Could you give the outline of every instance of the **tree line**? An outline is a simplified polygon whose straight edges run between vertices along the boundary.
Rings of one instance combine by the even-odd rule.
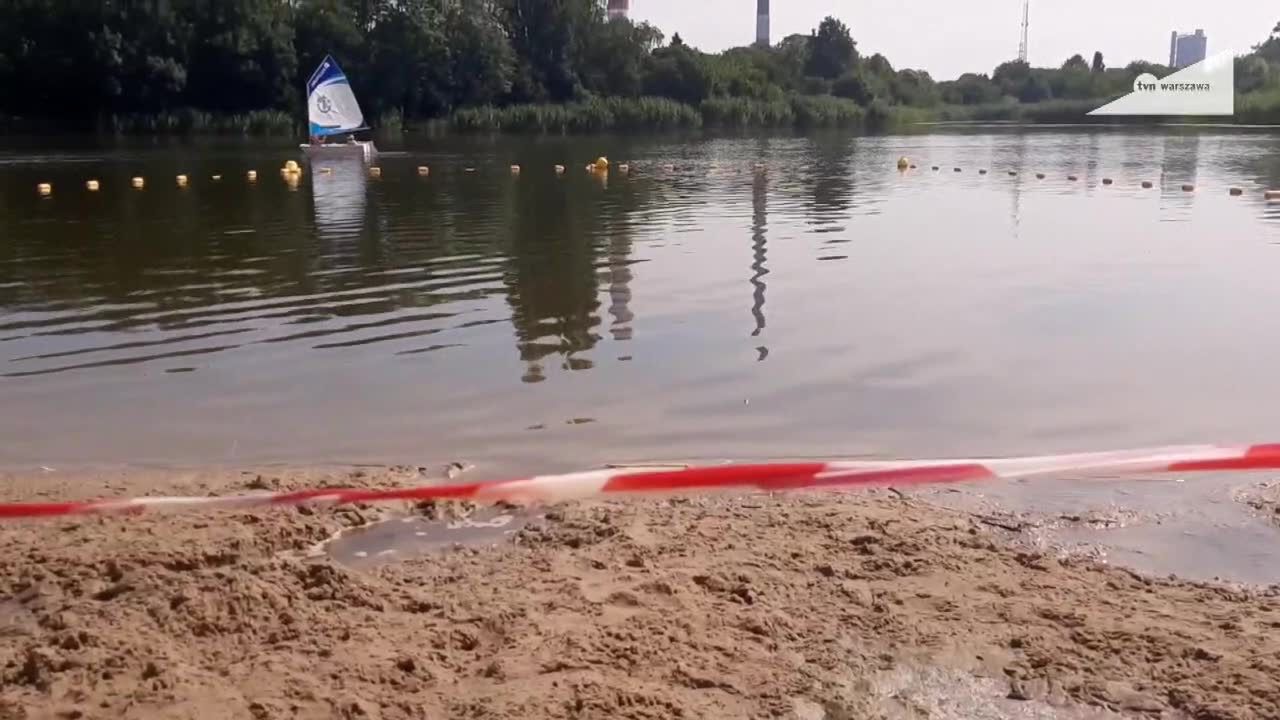
[[[966,74],[953,81],[937,82],[925,71],[894,68],[883,55],[861,56],[848,26],[827,16],[810,33],[788,36],[772,47],[744,47],[706,54],[646,23],[607,18],[601,0],[5,0],[0,9],[0,114],[49,120],[71,127],[101,126],[107,118],[160,115],[188,109],[220,117],[274,111],[290,125],[302,117],[305,80],[326,54],[332,54],[346,71],[368,116],[385,124],[445,117],[469,108],[497,109],[610,101],[600,107],[619,108],[622,101],[663,99],[711,116],[735,108],[764,118],[768,107],[796,108],[773,115],[784,120],[805,115],[796,98],[828,98],[835,117],[854,116],[841,102],[882,116],[897,110],[936,112],[949,107],[981,107],[1109,98],[1128,92],[1141,72],[1165,73],[1168,69],[1138,61],[1112,70],[1098,52],[1089,61],[1077,54],[1056,68],[1035,68],[1018,61],[1005,62],[989,74]],[[1238,92],[1280,94],[1280,24],[1250,55],[1236,59]]]

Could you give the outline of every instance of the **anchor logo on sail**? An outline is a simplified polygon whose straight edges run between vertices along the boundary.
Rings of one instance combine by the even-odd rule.
[[[332,103],[328,97],[322,94],[317,97],[317,106],[321,113],[327,114],[331,112],[333,108]]]

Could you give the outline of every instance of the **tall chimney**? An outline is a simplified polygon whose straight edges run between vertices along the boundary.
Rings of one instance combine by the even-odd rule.
[[[627,18],[629,11],[629,0],[608,0],[607,7],[607,16],[609,19],[622,18]]]
[[[769,0],[757,0],[756,44],[762,47],[767,47],[771,45],[770,38],[769,5]]]
[[[1171,32],[1171,40],[1169,62],[1168,64],[1170,68],[1177,68],[1177,54],[1178,34],[1176,30]]]

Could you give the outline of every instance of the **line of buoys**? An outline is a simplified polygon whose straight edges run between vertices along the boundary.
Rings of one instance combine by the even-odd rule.
[[[1037,179],[1045,179],[1045,177],[1046,177],[1044,173],[1036,173],[1036,175],[1035,175]]]
[[[1113,182],[1111,178],[1103,178],[1102,180],[1102,184],[1105,185],[1111,185]]]
[[[51,183],[39,183],[37,186],[37,193],[42,196],[48,196],[52,195],[53,187]]]
[[[86,189],[91,192],[97,192],[100,188],[100,184],[98,180],[91,179],[86,182]]]
[[[985,169],[979,169],[978,173],[981,175],[985,175],[989,172]]]
[[[1193,192],[1196,187],[1192,184],[1182,184],[1181,189],[1185,192]]]
[[[255,182],[257,178],[257,172],[254,170],[250,170],[246,172],[246,177],[249,182]]]
[[[1142,181],[1141,187],[1145,189],[1149,189],[1153,187],[1152,182],[1148,181]],[[1109,183],[1108,181],[1104,180],[1104,183]]]
[[[962,169],[959,167],[954,167],[953,170],[954,172],[958,173],[962,172]]]
[[[178,187],[187,187],[189,182],[188,176],[184,175],[177,175],[176,178],[176,183]]]
[[[1067,178],[1068,181],[1072,181],[1073,182],[1078,180],[1078,177],[1075,175],[1068,175]]]
[[[131,180],[131,187],[135,189],[143,189],[145,185],[145,179],[142,177],[133,177]]]
[[[510,171],[512,175],[518,175],[521,171],[521,167],[517,164],[510,165]]]
[[[554,165],[554,170],[555,174],[559,175],[563,175],[566,169],[564,165],[556,164],[558,165]]]
[[[1008,173],[1009,176],[1017,176],[1018,172],[1014,170],[1009,170]]]
[[[1229,190],[1229,195],[1234,196],[1239,196],[1243,195],[1243,189],[1238,187],[1230,187]]]
[[[934,171],[939,171],[940,169],[940,167],[936,165],[935,165],[930,168]]]
[[[211,176],[211,180],[214,182],[220,182],[222,178],[221,174],[216,174]]]
[[[464,173],[472,173],[476,172],[476,168],[472,167],[468,167],[464,168]]]
[[[629,164],[622,163],[617,166],[619,171],[622,173],[629,173],[630,168]]]

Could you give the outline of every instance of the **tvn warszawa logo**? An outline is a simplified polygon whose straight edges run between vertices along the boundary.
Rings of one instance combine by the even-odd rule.
[[[1134,91],[1090,112],[1089,115],[1146,115],[1201,116],[1234,115],[1234,86],[1233,57],[1230,52],[1223,52],[1177,71],[1160,80],[1150,73],[1141,74],[1134,80]]]

